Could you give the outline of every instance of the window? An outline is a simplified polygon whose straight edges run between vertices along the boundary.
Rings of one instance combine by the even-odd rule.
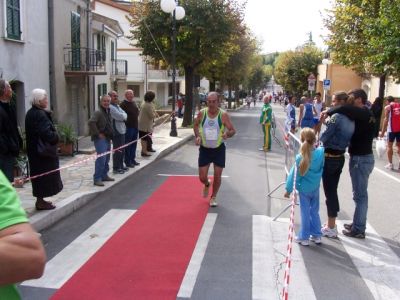
[[[98,60],[102,61],[104,64],[104,62],[106,58],[106,38],[104,35],[98,34],[97,35],[97,47],[96,47],[98,51]]]
[[[115,59],[115,45],[114,41],[111,41],[111,60],[114,61]]]
[[[71,44],[72,50],[71,48],[72,60],[72,70],[80,70],[81,64],[80,65],[81,61],[80,36],[80,16],[79,14],[75,12],[71,12]]]
[[[105,83],[101,84],[98,84],[97,88],[98,90],[98,98],[100,102],[102,96],[106,94],[107,94],[107,84]]]
[[[138,85],[129,85],[128,84],[127,89],[129,89],[133,90],[134,94],[134,97],[140,98],[140,86]]]
[[[21,40],[21,32],[20,11],[21,13],[20,6],[20,0],[7,0],[6,3],[6,15],[7,21],[6,25],[7,35],[8,38],[17,40]]]

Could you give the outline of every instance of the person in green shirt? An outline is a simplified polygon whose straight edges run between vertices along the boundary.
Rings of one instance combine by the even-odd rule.
[[[260,121],[264,135],[264,142],[263,147],[259,150],[267,152],[271,150],[271,133],[272,113],[272,109],[270,105],[270,96],[265,95],[263,99],[264,100],[264,104],[261,112]]]
[[[0,170],[0,299],[5,299],[9,300],[20,299],[20,296],[14,284],[20,282],[30,279],[40,278],[43,273],[46,260],[46,254],[39,236],[34,230],[29,223],[25,212],[21,205],[17,194],[3,173]]]

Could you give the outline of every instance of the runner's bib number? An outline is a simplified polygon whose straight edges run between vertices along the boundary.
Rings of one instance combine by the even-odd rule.
[[[213,141],[218,139],[218,130],[215,128],[205,128],[205,132],[204,130],[206,140],[208,140]]]

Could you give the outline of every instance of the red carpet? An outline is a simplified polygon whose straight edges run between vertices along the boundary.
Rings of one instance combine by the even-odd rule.
[[[208,201],[201,197],[202,186],[197,177],[170,177],[164,183],[146,202],[112,237],[70,280],[55,293],[52,299],[146,299],[157,300],[176,299],[181,283],[208,211]]]

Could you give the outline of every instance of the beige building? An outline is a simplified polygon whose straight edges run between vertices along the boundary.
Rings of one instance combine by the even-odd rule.
[[[335,64],[328,64],[326,65],[322,64],[318,66],[318,73],[317,78],[316,91],[321,93],[323,95],[323,99],[326,101],[327,105],[330,105],[332,96],[332,94],[338,91],[348,91],[352,89],[362,87],[362,78],[356,73],[352,70],[341,65]],[[323,79],[329,79],[331,84],[329,90],[324,90],[323,85]]]

